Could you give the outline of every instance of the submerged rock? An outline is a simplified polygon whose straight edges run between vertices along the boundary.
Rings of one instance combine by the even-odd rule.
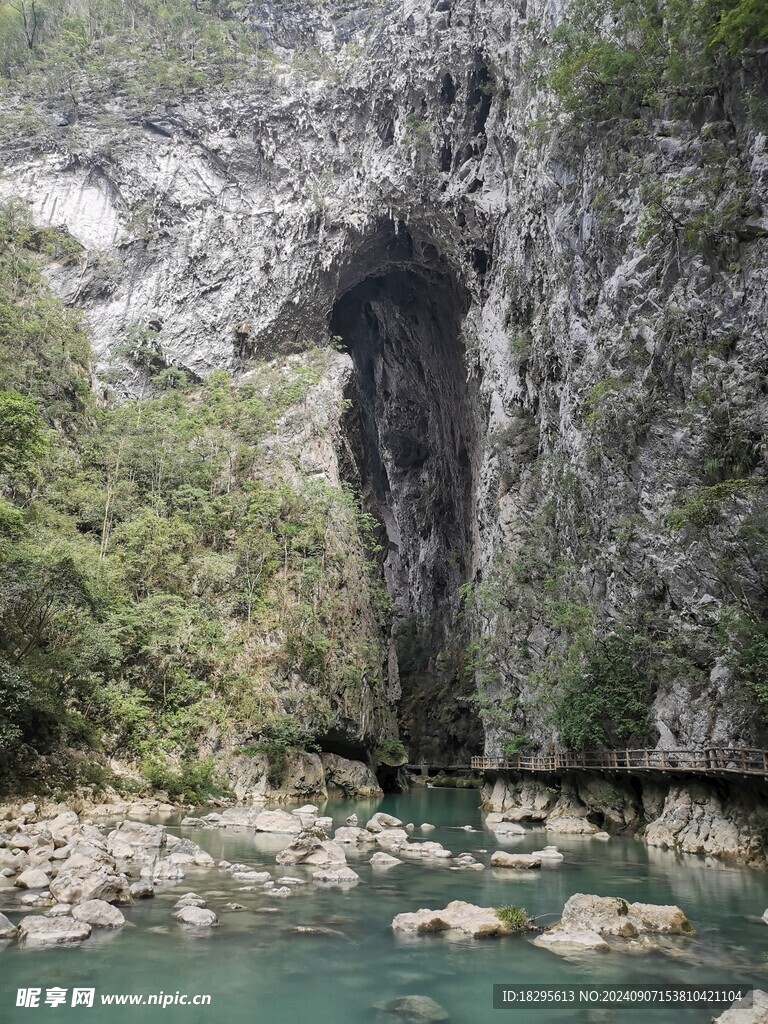
[[[319,871],[314,872],[312,876],[314,882],[324,884],[346,885],[357,884],[359,881],[359,876],[350,867],[343,867],[338,869]]]
[[[393,999],[383,1004],[378,1004],[375,1008],[385,1013],[392,1014],[405,1024],[435,1024],[449,1020],[449,1013],[432,998],[420,995],[409,995]]]

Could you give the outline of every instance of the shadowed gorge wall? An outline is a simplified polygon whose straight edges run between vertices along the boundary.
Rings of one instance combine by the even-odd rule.
[[[401,708],[403,735],[412,757],[455,757],[481,742],[470,715],[454,701],[466,687],[461,678],[461,625],[460,588],[473,557],[472,486],[477,440],[460,330],[469,297],[431,243],[419,244],[403,225],[384,224],[355,267],[356,282],[340,294],[333,311],[330,330],[348,347],[355,367],[354,399],[359,422],[358,469],[366,504],[380,518],[386,535],[383,571],[391,597],[403,698]],[[435,704],[436,689],[442,692],[441,704]]]

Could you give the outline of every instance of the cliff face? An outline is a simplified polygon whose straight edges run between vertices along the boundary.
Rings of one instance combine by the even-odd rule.
[[[77,124],[64,127],[58,110],[45,112],[48,127],[34,146],[5,146],[0,196],[26,196],[40,220],[62,225],[86,247],[80,265],[51,274],[57,291],[86,312],[100,361],[129,395],[142,389],[141,372],[125,354],[125,342],[148,337],[161,359],[199,375],[339,340],[352,365],[338,443],[342,475],[359,487],[382,524],[383,571],[392,595],[401,666],[404,735],[413,757],[461,756],[480,747],[479,712],[489,753],[512,741],[542,747],[558,739],[678,746],[765,744],[756,656],[765,590],[765,475],[768,149],[746,114],[738,86],[680,114],[578,126],[537,80],[536,65],[562,12],[557,3],[442,0],[426,5],[408,1],[385,6],[258,5],[252,15],[275,59],[259,86],[189,94],[150,112],[128,93],[82,99]],[[605,719],[603,736],[595,735],[595,710],[578,701],[593,692]]]

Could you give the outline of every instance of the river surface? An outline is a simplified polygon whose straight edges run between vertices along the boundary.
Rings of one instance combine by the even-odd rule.
[[[404,995],[430,996],[449,1012],[451,1024],[567,1024],[627,1020],[632,1024],[708,1023],[713,1013],[703,1008],[638,1010],[575,1008],[505,1011],[492,1009],[492,985],[518,983],[608,983],[747,982],[768,989],[768,927],[759,917],[768,904],[767,874],[715,865],[696,857],[651,850],[637,841],[614,838],[607,843],[585,837],[548,837],[542,829],[533,829],[524,838],[502,844],[522,853],[556,841],[566,861],[540,871],[463,871],[411,861],[377,872],[366,863],[371,853],[348,852],[348,861],[361,877],[360,885],[347,891],[303,885],[289,898],[278,899],[260,891],[245,891],[222,870],[190,868],[184,881],[157,889],[157,897],[123,909],[130,925],[117,933],[99,932],[76,947],[32,950],[9,944],[0,953],[0,1023],[9,1024],[39,1020],[101,1024],[301,1024],[401,1024],[399,1017],[377,1012],[376,1005]],[[568,961],[519,937],[485,940],[451,939],[444,935],[401,938],[389,927],[395,914],[461,899],[484,906],[520,905],[545,923],[555,922],[567,898],[576,891],[681,906],[696,927],[697,938],[674,940],[669,952],[590,954]],[[486,863],[500,844],[483,826],[477,791],[419,790],[374,801],[332,801],[323,806],[338,826],[355,810],[363,824],[375,810],[385,810],[410,823],[432,822],[438,827],[426,837],[416,828],[412,840],[435,839],[455,853],[468,850]],[[278,868],[273,858],[287,838],[242,831],[190,829],[184,832],[218,858],[245,862],[280,875],[311,876],[301,868]],[[219,914],[221,926],[201,936],[191,933],[171,919],[171,908],[180,895],[193,889]],[[66,989],[68,1002],[74,987],[95,989],[95,1006],[16,1008],[18,988]],[[104,1006],[102,995],[162,993],[211,996],[210,1006]],[[17,891],[0,889],[0,908],[16,923],[20,917]],[[295,925],[324,926],[337,934],[305,935],[290,932]],[[244,912],[228,912],[223,905],[232,899],[248,907]],[[461,831],[468,824],[481,831]]]

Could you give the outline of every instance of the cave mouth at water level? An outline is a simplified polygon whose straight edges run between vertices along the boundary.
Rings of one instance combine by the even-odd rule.
[[[472,473],[476,440],[472,398],[460,332],[468,301],[465,291],[431,244],[420,248],[409,233],[402,230],[378,239],[376,260],[362,261],[355,280],[341,290],[331,316],[331,332],[342,339],[356,368],[350,436],[356,455],[356,475],[365,506],[380,518],[387,536],[383,571],[394,609],[394,627],[403,694],[400,709],[401,734],[411,757],[442,762],[465,758],[481,744],[480,731],[474,717],[458,698],[468,685],[461,668],[460,588],[472,559]]]

